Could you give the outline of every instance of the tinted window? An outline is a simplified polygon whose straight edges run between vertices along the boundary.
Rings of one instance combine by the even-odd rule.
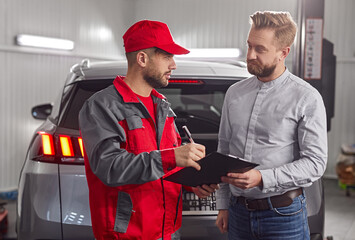
[[[176,121],[179,128],[183,125],[187,125],[191,132],[196,133],[218,133],[220,119],[225,93],[229,85],[206,85],[208,84],[200,86],[192,85],[177,85],[162,89],[159,89],[159,92],[166,96],[178,118]]]
[[[89,98],[95,93],[103,89],[112,84],[113,79],[109,80],[99,80],[85,81],[77,82],[72,85],[65,87],[69,89],[65,89],[66,93],[62,100],[61,112],[60,116],[59,125],[61,127],[79,130],[78,118],[78,114],[83,105],[85,101]]]
[[[226,90],[232,82],[225,83],[221,84],[218,80],[219,85],[213,84],[206,84],[198,86],[194,85],[170,85],[166,88],[158,89],[159,92],[166,96],[177,116],[176,122],[179,128],[183,125],[187,125],[192,133],[218,133],[218,130],[223,102]],[[103,89],[112,84],[113,79],[101,80],[81,81],[66,87],[64,92],[65,93],[62,99],[61,113],[59,119],[59,126],[61,127],[79,130],[78,118],[78,114],[84,102],[95,93]]]

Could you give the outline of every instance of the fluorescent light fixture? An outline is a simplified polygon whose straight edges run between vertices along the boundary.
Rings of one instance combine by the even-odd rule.
[[[184,55],[181,56],[184,58],[237,58],[241,56],[241,50],[238,48],[196,48],[192,49],[189,49],[191,53]],[[180,56],[175,56],[178,57]]]
[[[73,50],[74,46],[74,42],[70,40],[54,38],[45,37],[32,35],[21,34],[16,36],[16,44],[22,46],[36,47],[43,48],[57,49],[64,50]]]

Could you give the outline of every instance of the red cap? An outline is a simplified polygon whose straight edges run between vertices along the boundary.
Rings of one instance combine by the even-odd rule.
[[[174,54],[186,54],[190,52],[190,51],[180,46],[175,43],[168,27],[165,23],[159,22],[157,21],[143,20],[136,23],[129,28],[123,36],[125,50],[127,53],[149,48],[156,47],[161,49],[169,53]]]

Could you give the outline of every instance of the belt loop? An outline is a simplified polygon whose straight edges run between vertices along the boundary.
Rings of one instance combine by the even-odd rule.
[[[272,206],[271,198],[269,197],[267,197],[267,201],[269,206],[269,209],[274,209],[273,204]]]

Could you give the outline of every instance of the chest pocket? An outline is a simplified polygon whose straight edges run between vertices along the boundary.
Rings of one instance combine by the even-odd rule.
[[[125,120],[127,125],[126,132],[126,150],[135,154],[138,154],[142,152],[149,152],[156,149],[155,132],[150,123],[148,119],[143,119],[136,115],[134,115],[129,117]]]
[[[179,134],[176,132],[174,122],[174,118],[172,117],[168,117],[166,120],[165,126],[163,134],[163,140],[161,143],[161,148],[164,149],[169,148],[176,147],[180,146],[181,142],[181,138]]]

